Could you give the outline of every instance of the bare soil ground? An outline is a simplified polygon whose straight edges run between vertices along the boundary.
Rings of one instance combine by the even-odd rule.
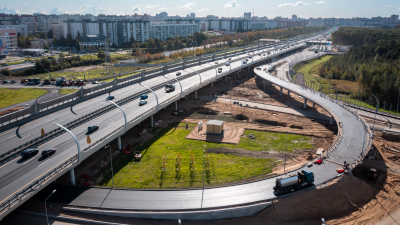
[[[244,124],[228,123],[224,123],[224,132],[220,135],[210,134],[204,133],[206,132],[206,128],[205,124],[209,121],[204,121],[204,124],[203,129],[198,132],[198,126],[195,127],[186,137],[186,139],[198,140],[210,142],[222,143],[235,144],[235,145],[239,144],[241,136],[242,136],[245,129],[245,128],[239,125],[243,125]]]

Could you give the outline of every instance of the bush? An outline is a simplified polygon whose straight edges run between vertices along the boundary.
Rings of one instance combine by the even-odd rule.
[[[241,114],[236,114],[235,117],[235,119],[240,120],[246,120],[249,118],[245,115]]]

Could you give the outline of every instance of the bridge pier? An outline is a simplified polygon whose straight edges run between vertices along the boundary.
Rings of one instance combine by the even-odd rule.
[[[195,100],[197,100],[197,90],[195,90]]]
[[[213,82],[211,82],[211,90],[213,90]]]
[[[225,82],[227,82],[227,76],[225,76]]]
[[[121,136],[118,136],[117,140],[118,138],[118,149],[121,150],[122,150],[121,143]]]
[[[280,96],[282,96],[283,87],[280,87]]]
[[[313,108],[315,108],[315,102],[313,102]]]
[[[333,125],[333,116],[331,114],[330,119],[330,125]]]
[[[304,98],[304,109],[308,108],[307,107],[307,98]]]
[[[74,186],[75,185],[75,181],[74,168],[71,168],[70,170],[70,174],[71,182]]]
[[[176,100],[175,103],[175,111],[178,111],[177,102]]]
[[[165,112],[166,111],[166,107],[164,107]]]
[[[290,90],[288,90],[288,96],[290,96]]]
[[[151,126],[153,129],[154,124],[153,126],[153,115],[151,115]]]

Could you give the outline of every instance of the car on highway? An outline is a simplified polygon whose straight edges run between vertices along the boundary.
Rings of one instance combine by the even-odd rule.
[[[232,58],[227,59],[230,61],[231,59]]]
[[[91,133],[96,131],[100,128],[99,127],[98,125],[92,125],[88,127],[88,132]]]
[[[55,148],[48,148],[42,151],[42,157],[48,157],[54,154],[55,154],[56,150]]]
[[[43,83],[44,84],[51,84],[51,83],[49,79],[45,79]]]
[[[110,100],[114,99],[114,96],[113,95],[109,95],[106,99],[106,100]]]
[[[181,75],[181,72],[177,72],[176,74],[177,76]]]
[[[31,149],[27,149],[21,152],[21,157],[25,159],[28,159],[37,154],[38,154],[39,150],[36,148],[29,148]]]
[[[245,60],[242,61],[243,64],[247,64],[247,61]]]
[[[230,66],[230,63],[228,62],[227,61],[225,65],[227,66]]]
[[[147,99],[148,97],[148,95],[147,94],[143,94],[139,97],[141,97],[141,99]]]
[[[10,83],[8,80],[3,80],[2,83],[5,84]]]
[[[143,105],[147,104],[147,101],[145,100],[140,100],[139,103],[140,106]]]
[[[217,64],[218,64],[218,60],[217,62],[214,63]]]
[[[11,83],[18,83],[14,80],[11,80]]]
[[[318,53],[318,51],[315,51],[315,53]]]

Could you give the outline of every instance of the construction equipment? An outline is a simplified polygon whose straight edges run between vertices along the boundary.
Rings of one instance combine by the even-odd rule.
[[[374,168],[370,168],[368,169],[367,169],[364,171],[368,179],[373,180],[377,180],[379,175],[379,172]]]
[[[286,194],[292,191],[292,190],[296,191],[308,186],[312,185],[314,181],[314,173],[307,170],[301,170],[303,171],[297,173],[297,175],[294,174],[287,177],[281,178],[277,178],[275,187],[273,188],[279,195]]]
[[[175,84],[166,84],[165,87],[165,91],[167,92],[171,92],[175,91]]]

